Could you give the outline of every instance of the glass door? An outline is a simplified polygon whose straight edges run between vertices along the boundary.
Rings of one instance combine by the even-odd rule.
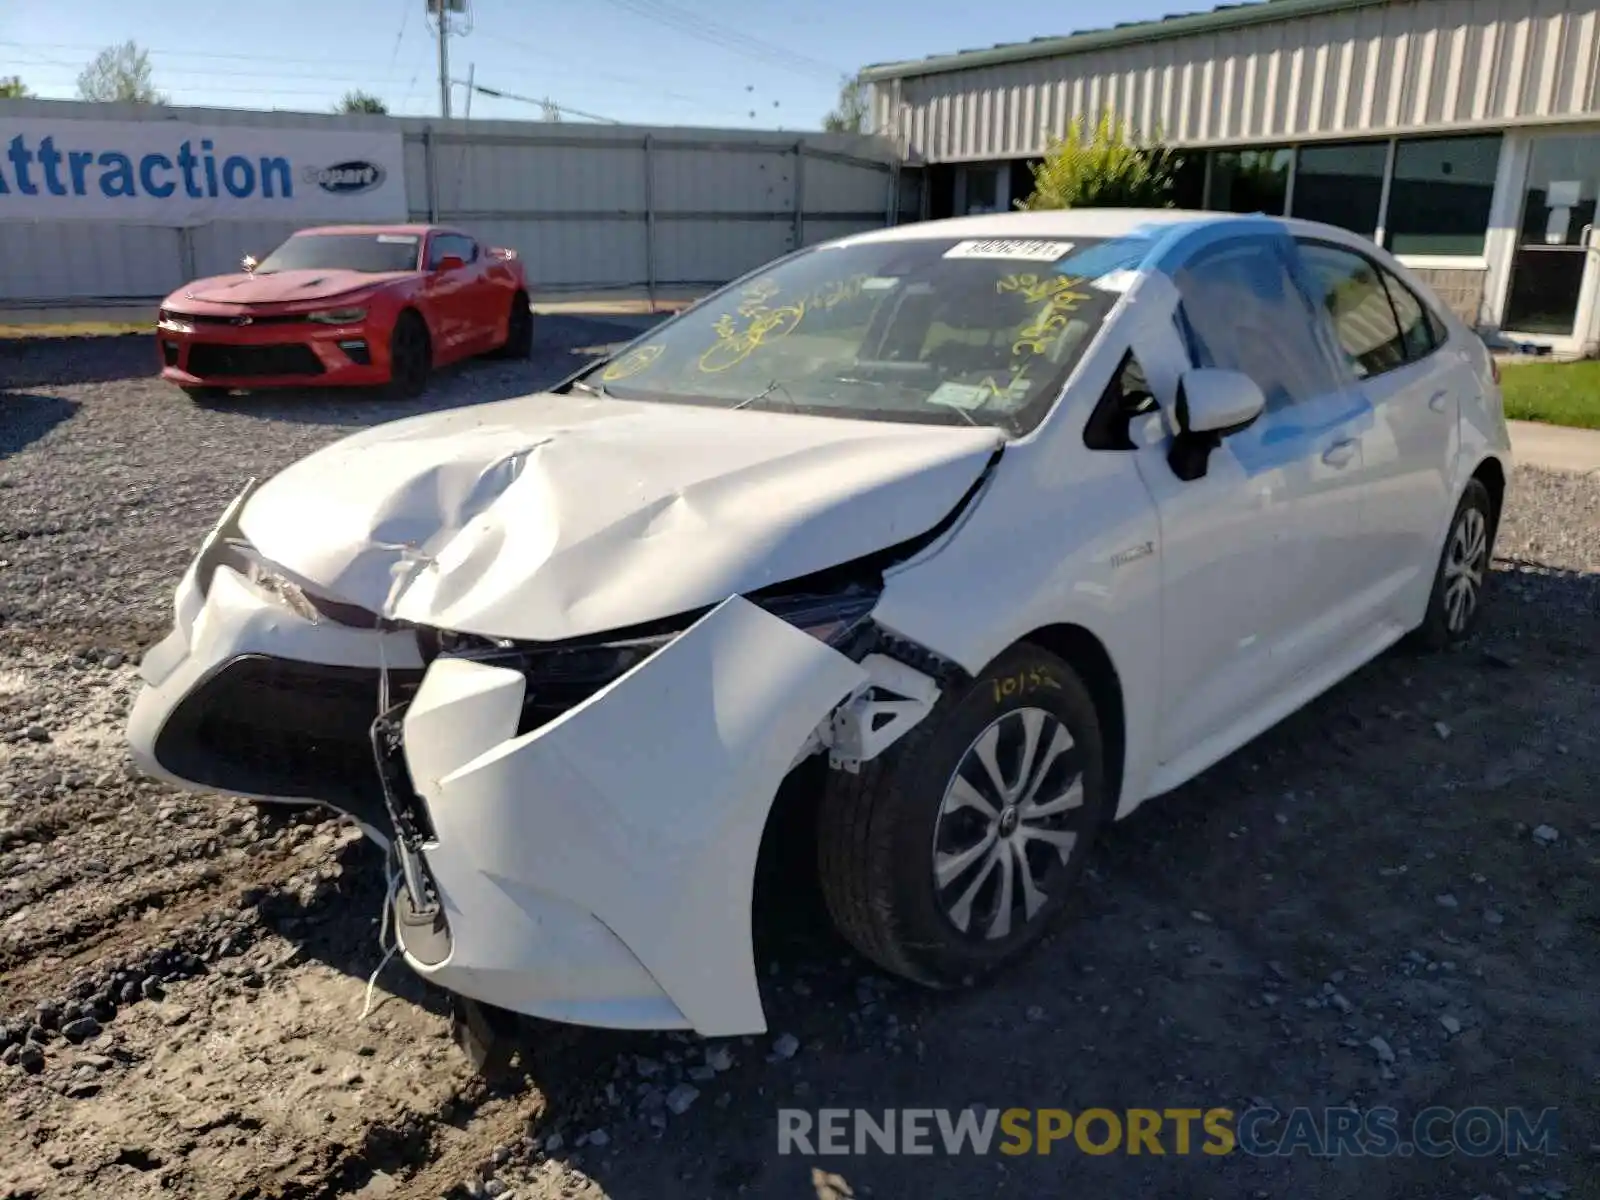
[[[1504,329],[1559,340],[1587,341],[1591,326],[1597,281],[1595,231],[1597,197],[1600,193],[1600,132],[1540,137],[1533,141],[1519,243],[1514,255]]]

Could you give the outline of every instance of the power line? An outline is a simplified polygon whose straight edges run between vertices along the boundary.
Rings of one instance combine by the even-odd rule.
[[[614,119],[561,105],[547,98],[536,98],[503,91],[482,85],[472,84],[472,90],[479,94],[537,105],[547,110],[551,110],[602,123],[614,125],[623,124]]]
[[[140,46],[155,59],[163,57],[309,65],[326,67],[340,61],[357,67],[370,65],[359,61],[352,63],[345,59],[319,59],[303,57],[174,50],[145,46]],[[24,49],[76,50],[97,53],[106,47],[98,44],[26,42],[0,40],[0,46]]]
[[[378,84],[397,84],[407,81],[405,73],[380,75],[353,73],[262,71],[245,71],[229,69],[213,69],[177,68],[158,65],[153,68],[153,75],[159,79],[175,76],[226,79],[251,78],[301,80],[322,80]],[[41,61],[38,65],[76,72],[82,68],[65,63]]]
[[[661,0],[607,0],[611,4],[696,39],[775,66],[802,74],[826,76],[831,82],[848,73],[837,65],[795,52],[785,47],[750,35]]]
[[[402,18],[392,51],[390,63],[388,69],[392,70],[397,61],[400,48],[407,27],[412,5],[408,0],[401,0]]]
[[[703,106],[713,94],[704,92],[697,96],[658,87],[650,82],[651,77],[639,75],[626,75],[599,70],[585,63],[580,68],[584,77],[628,86],[641,91],[646,91],[653,96]],[[568,65],[573,64],[570,57],[555,55],[512,37],[497,32],[492,35],[493,41],[514,47],[531,58]]]

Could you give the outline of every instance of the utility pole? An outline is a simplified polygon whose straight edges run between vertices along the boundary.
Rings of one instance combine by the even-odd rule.
[[[438,73],[440,93],[440,114],[443,119],[449,119],[451,115],[451,85],[448,66],[449,10],[449,0],[429,0],[430,4],[437,6],[438,41]]]
[[[470,119],[475,82],[475,64],[469,64],[468,77],[466,83],[466,92],[464,108],[464,119]]]

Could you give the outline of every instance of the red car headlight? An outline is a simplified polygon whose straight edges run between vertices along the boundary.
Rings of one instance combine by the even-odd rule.
[[[191,319],[185,315],[161,309],[158,316],[158,328],[174,332],[190,333],[194,332],[194,326]]]
[[[369,313],[365,307],[344,307],[312,312],[305,316],[308,321],[332,325],[343,325],[363,322]]]

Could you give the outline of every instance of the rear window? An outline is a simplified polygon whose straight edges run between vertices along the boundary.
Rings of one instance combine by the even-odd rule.
[[[940,424],[994,425],[1016,435],[1037,426],[1110,311],[1149,244],[1138,239],[1026,238],[963,240],[944,238],[848,243],[802,252],[711,297],[585,376],[583,382],[622,399],[761,408],[863,419]]]

